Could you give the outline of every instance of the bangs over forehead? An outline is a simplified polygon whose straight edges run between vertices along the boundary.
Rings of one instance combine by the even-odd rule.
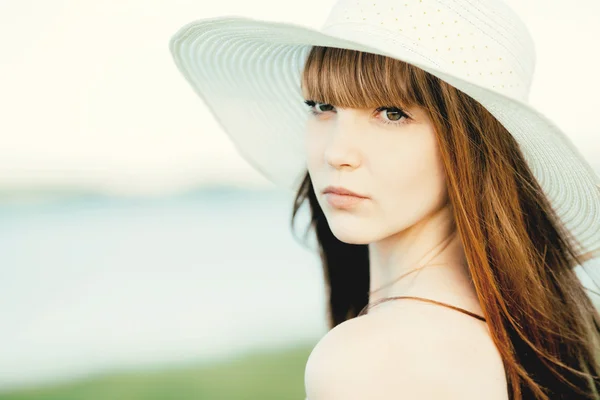
[[[328,104],[344,108],[353,108],[364,109],[385,106],[393,106],[400,107],[405,109],[412,106],[422,106],[422,97],[419,92],[417,75],[413,72],[418,68],[399,60],[380,55],[352,50],[328,47],[313,46],[307,58],[302,75],[302,91],[305,99]]]

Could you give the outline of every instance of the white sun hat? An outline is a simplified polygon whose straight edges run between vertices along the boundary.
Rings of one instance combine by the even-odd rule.
[[[388,56],[412,64],[449,83],[481,103],[517,140],[528,164],[565,226],[584,247],[580,253],[600,251],[600,179],[572,142],[554,123],[527,102],[535,66],[534,43],[526,26],[517,14],[500,0],[340,0],[335,3],[325,23],[319,30],[295,24],[231,16],[200,19],[182,26],[169,40],[169,48],[179,70],[206,105],[245,159],[268,179],[285,189],[296,190],[306,171],[306,160],[303,139],[307,111],[300,85],[302,68],[311,46],[338,47]]]

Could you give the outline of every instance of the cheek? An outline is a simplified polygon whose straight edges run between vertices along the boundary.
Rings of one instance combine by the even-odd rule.
[[[308,171],[315,170],[320,160],[322,160],[322,156],[324,149],[324,143],[323,139],[324,137],[310,121],[306,125],[304,140],[305,153],[306,155]]]
[[[422,140],[396,146],[393,154],[379,152],[387,156],[372,161],[377,183],[378,190],[382,195],[382,213],[396,221],[402,221],[408,224],[415,222],[423,216],[446,203],[447,199],[446,183],[444,169],[433,131]]]
[[[398,156],[388,160],[383,160],[380,164],[382,170],[387,170],[387,173],[379,173],[377,174],[388,187],[405,192],[409,190],[415,193],[421,192],[427,188],[434,188],[445,185],[444,178],[444,173],[442,162],[437,150],[430,149],[429,151],[400,153]]]

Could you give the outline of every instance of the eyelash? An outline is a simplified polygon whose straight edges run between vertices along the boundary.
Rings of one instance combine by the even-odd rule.
[[[391,107],[383,106],[375,109],[375,113],[378,114],[385,110],[392,110],[402,115],[400,116],[405,118],[404,120],[396,121],[392,122],[384,119],[380,119],[380,122],[387,125],[399,125],[406,124],[410,118],[403,110],[397,107]],[[324,113],[328,111],[317,112],[314,108],[317,104],[330,105],[325,103],[318,103],[314,101],[310,100],[303,101],[309,108],[309,113],[316,116]]]

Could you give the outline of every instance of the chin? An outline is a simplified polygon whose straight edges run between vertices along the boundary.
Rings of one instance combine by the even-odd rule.
[[[329,225],[333,235],[342,242],[349,244],[354,244],[359,245],[372,243],[375,239],[373,235],[369,233],[369,229],[365,227],[365,223],[349,224],[338,224],[334,223],[329,223]]]

